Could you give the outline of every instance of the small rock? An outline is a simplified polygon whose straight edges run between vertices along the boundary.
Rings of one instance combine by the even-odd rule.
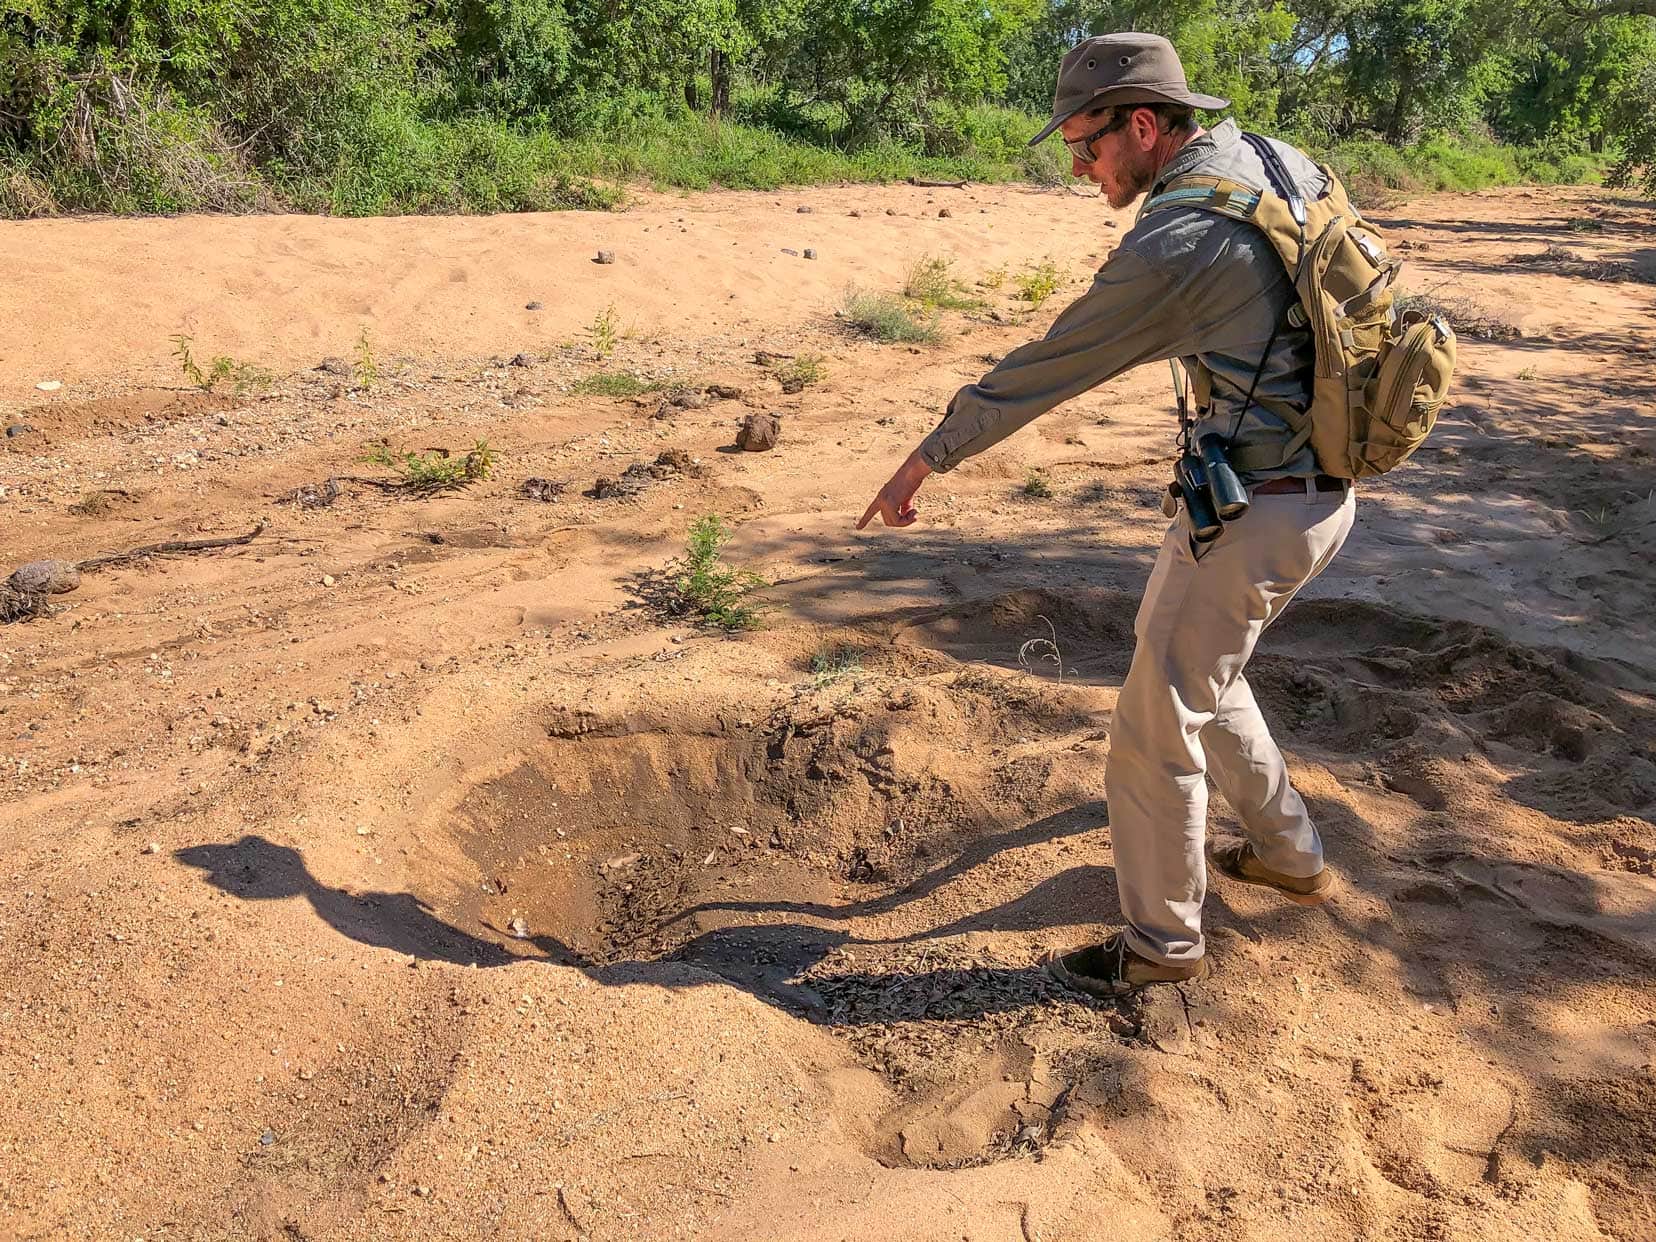
[[[895,209],[887,208],[884,213],[888,216],[895,216],[898,214]]]
[[[53,392],[61,389],[62,385],[61,381],[53,380],[38,382],[35,386],[38,390],[46,392]]]
[[[151,841],[145,845],[142,852],[147,855],[157,855],[160,851],[159,843]]]
[[[817,257],[817,251],[813,248],[807,248],[803,250],[803,258],[809,260],[815,260]]]
[[[514,355],[509,361],[508,365],[513,367],[528,368],[534,366],[534,359],[526,353],[521,352]]]
[[[693,392],[676,393],[668,399],[674,407],[685,409],[698,409],[703,408],[709,403],[706,394]]]
[[[321,582],[324,587],[331,587],[335,585],[335,579],[330,575],[323,575]]]
[[[774,413],[756,413],[745,416],[736,435],[736,447],[745,451],[768,451],[776,445],[780,431],[780,420]]]
[[[331,356],[323,359],[315,369],[322,372],[343,377],[350,377],[353,371],[352,364],[343,358]]]
[[[853,209],[849,213],[850,218],[861,218],[862,213],[858,210]]]
[[[260,1135],[258,1141],[261,1146],[270,1146],[274,1144],[276,1140],[276,1136],[272,1130],[266,1129]]]
[[[952,218],[952,212],[948,207],[940,208],[937,214],[939,218]]]
[[[596,255],[593,261],[597,264],[604,265],[614,264],[615,260],[615,253],[610,250],[601,250],[597,251]]]
[[[13,571],[6,584],[21,594],[61,594],[77,589],[81,581],[80,571],[73,563],[55,560],[41,560],[26,563]]]
[[[8,438],[19,436],[36,430],[32,425],[18,423],[6,427],[5,433]]]
[[[525,310],[536,311],[543,309],[543,304],[539,301],[531,301],[525,304]]]
[[[796,212],[799,214],[809,214],[813,212],[813,208],[807,205],[801,205],[796,208]]]
[[[711,398],[719,400],[733,400],[740,399],[743,395],[742,389],[736,387],[722,384],[711,384],[705,390],[706,394]]]
[[[527,925],[521,917],[514,917],[508,925],[508,929],[513,938],[526,939],[530,934]]]

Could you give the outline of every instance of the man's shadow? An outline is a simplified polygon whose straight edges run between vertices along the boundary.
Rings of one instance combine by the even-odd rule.
[[[468,934],[438,917],[424,901],[409,893],[378,891],[351,892],[321,884],[309,871],[300,852],[253,834],[232,843],[197,845],[176,851],[175,858],[204,872],[207,880],[224,892],[248,900],[271,900],[303,896],[327,925],[357,942],[426,960],[485,967],[505,965],[523,958],[494,942]],[[525,942],[555,961],[583,964],[580,956],[554,937],[536,935]]]

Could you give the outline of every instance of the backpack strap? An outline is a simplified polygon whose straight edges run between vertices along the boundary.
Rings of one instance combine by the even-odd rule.
[[[1211,211],[1250,223],[1261,198],[1258,192],[1241,183],[1218,177],[1190,174],[1171,179],[1162,192],[1148,200],[1140,210],[1139,218],[1157,211],[1175,207],[1193,208]]]

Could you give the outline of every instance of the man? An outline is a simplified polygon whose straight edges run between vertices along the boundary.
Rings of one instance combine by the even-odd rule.
[[[1126,928],[1102,943],[1053,957],[1048,968],[1064,984],[1095,995],[1120,995],[1150,983],[1187,980],[1207,974],[1200,915],[1205,894],[1206,776],[1210,774],[1242,821],[1245,837],[1211,843],[1206,860],[1231,879],[1272,888],[1291,901],[1312,906],[1326,899],[1334,885],[1319,838],[1242,673],[1259,637],[1301,587],[1328,565],[1351,529],[1355,502],[1350,484],[1321,474],[1301,429],[1311,398],[1313,346],[1281,258],[1252,223],[1165,201],[1144,214],[1097,273],[1091,289],[1061,314],[1045,337],[1011,352],[992,372],[957,392],[944,419],[888,481],[860,520],[904,528],[917,520],[915,497],[924,478],[987,449],[1056,405],[1141,363],[1177,358],[1212,386],[1204,408],[1197,409],[1190,439],[1218,431],[1252,503],[1214,542],[1198,542],[1182,501],[1161,545],[1135,624],[1136,650],[1113,718],[1106,780],[1115,867]],[[1272,185],[1261,155],[1230,119],[1209,132],[1195,125],[1194,110],[1228,108],[1228,101],[1191,92],[1172,44],[1152,34],[1094,36],[1070,51],[1062,62],[1051,121],[1034,142],[1060,129],[1078,178],[1089,178],[1118,210],[1178,177],[1201,173],[1262,190]],[[1282,143],[1269,144],[1301,196],[1315,200],[1327,179],[1307,157]]]

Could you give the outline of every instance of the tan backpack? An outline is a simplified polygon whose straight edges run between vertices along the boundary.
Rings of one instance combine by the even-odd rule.
[[[1272,187],[1260,190],[1232,180],[1195,174],[1176,177],[1144,206],[1140,216],[1173,207],[1197,208],[1247,222],[1262,230],[1280,256],[1299,296],[1286,315],[1286,323],[1310,328],[1315,347],[1313,398],[1306,413],[1249,393],[1246,404],[1264,405],[1283,418],[1296,433],[1285,450],[1233,450],[1232,466],[1240,471],[1272,470],[1284,464],[1309,441],[1321,471],[1335,477],[1357,479],[1385,473],[1404,461],[1428,437],[1446,397],[1456,357],[1456,337],[1441,316],[1395,311],[1391,287],[1402,261],[1389,256],[1378,231],[1361,217],[1330,168],[1321,166],[1329,186],[1320,198],[1305,201],[1272,146],[1258,135],[1244,134],[1265,165]],[[1193,396],[1199,411],[1209,407],[1212,375],[1200,367],[1192,376]]]

